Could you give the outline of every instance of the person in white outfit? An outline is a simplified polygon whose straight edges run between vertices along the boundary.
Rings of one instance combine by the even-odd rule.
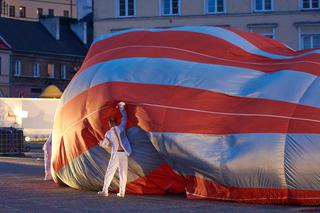
[[[111,129],[106,132],[104,140],[99,143],[100,146],[106,149],[111,146],[112,150],[111,155],[104,179],[104,185],[102,191],[99,191],[98,194],[104,196],[108,196],[108,189],[110,185],[116,171],[118,168],[119,174],[119,193],[116,195],[120,197],[125,197],[125,192],[127,180],[128,162],[128,157],[131,153],[131,146],[129,141],[126,135],[125,129],[127,121],[127,116],[125,108],[125,103],[123,102],[118,103],[118,107],[120,111],[122,116],[120,125],[116,126],[116,121],[114,117],[110,117],[108,122]]]
[[[52,135],[50,135],[47,140],[43,147],[44,155],[44,159],[45,175],[45,180],[52,180],[51,171],[51,159],[52,143]]]

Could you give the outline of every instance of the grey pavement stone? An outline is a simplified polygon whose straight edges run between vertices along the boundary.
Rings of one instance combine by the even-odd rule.
[[[238,203],[213,201],[203,200],[199,201],[187,200],[184,195],[168,195],[164,196],[138,195],[128,195],[124,198],[117,198],[113,193],[107,198],[97,196],[97,192],[93,191],[84,191],[72,189],[68,187],[62,187],[50,182],[43,180],[43,165],[41,153],[36,150],[33,155],[32,151],[25,157],[0,157],[0,212],[26,213],[49,212],[64,212],[68,213],[83,212],[113,212],[117,213],[130,212],[154,212],[152,213],[164,212],[168,213],[173,212],[243,212],[253,213],[260,212],[320,212],[320,207],[283,206],[269,205],[257,205]]]

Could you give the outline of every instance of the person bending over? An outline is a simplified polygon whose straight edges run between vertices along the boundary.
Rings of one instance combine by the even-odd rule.
[[[127,179],[128,163],[128,157],[131,153],[131,146],[129,141],[126,135],[125,129],[127,121],[127,116],[125,108],[125,102],[119,102],[118,107],[120,111],[122,116],[120,125],[116,126],[116,121],[114,117],[110,117],[108,121],[110,128],[105,134],[104,140],[100,141],[99,145],[104,148],[111,147],[112,148],[111,155],[104,179],[104,185],[102,191],[99,191],[98,194],[104,196],[108,196],[108,189],[110,185],[116,171],[118,168],[119,174],[119,193],[117,193],[117,197],[125,197],[125,191]]]

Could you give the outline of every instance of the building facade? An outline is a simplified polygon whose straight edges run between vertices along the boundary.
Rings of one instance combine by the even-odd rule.
[[[14,51],[11,56],[11,61],[10,65],[11,69],[10,84],[9,83],[10,92],[9,97],[38,97],[44,90],[44,89],[50,85],[56,85],[62,92],[66,87],[71,79],[80,67],[84,56],[70,56],[56,55],[37,53],[33,53],[31,54],[23,52],[16,52]]]
[[[51,85],[55,85],[63,92],[73,76],[79,69],[88,49],[88,43],[85,35],[87,28],[82,24],[73,19],[53,17],[42,19],[38,22],[19,20],[4,18],[0,18],[0,41],[4,41],[0,45],[1,68],[0,83],[2,94],[1,96],[14,97],[38,97],[47,86]],[[23,40],[20,35],[24,36]]]
[[[27,20],[38,20],[39,17],[44,16],[56,16],[76,18],[77,16],[77,9],[76,0],[18,0],[0,0],[0,16],[8,18],[15,18]]]
[[[241,30],[255,32],[278,40],[297,50],[311,48],[320,47],[320,0],[220,0],[94,0],[94,37],[104,34],[116,31],[133,28],[166,28],[182,26],[202,25],[213,26],[226,26],[235,28]]]
[[[4,97],[9,95],[9,79],[10,61],[10,55],[11,53],[9,45],[0,37],[0,97]]]

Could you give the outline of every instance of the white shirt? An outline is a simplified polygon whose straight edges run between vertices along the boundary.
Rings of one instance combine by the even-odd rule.
[[[122,115],[121,121],[120,125],[113,127],[109,130],[106,132],[105,137],[103,141],[100,141],[99,145],[104,148],[106,148],[109,146],[113,147],[112,148],[112,154],[116,153],[119,148],[119,144],[122,147],[128,156],[131,154],[131,146],[129,141],[126,135],[125,130],[126,125],[127,121],[127,115],[124,106],[120,106],[119,108]]]
[[[105,137],[105,138],[110,139],[108,140],[112,142],[115,149],[115,150],[119,150],[119,146],[121,146],[122,149],[124,149],[121,144],[119,140],[120,138],[120,132],[121,132],[119,127],[118,126],[114,126],[116,127],[112,127],[109,131],[106,132]]]

